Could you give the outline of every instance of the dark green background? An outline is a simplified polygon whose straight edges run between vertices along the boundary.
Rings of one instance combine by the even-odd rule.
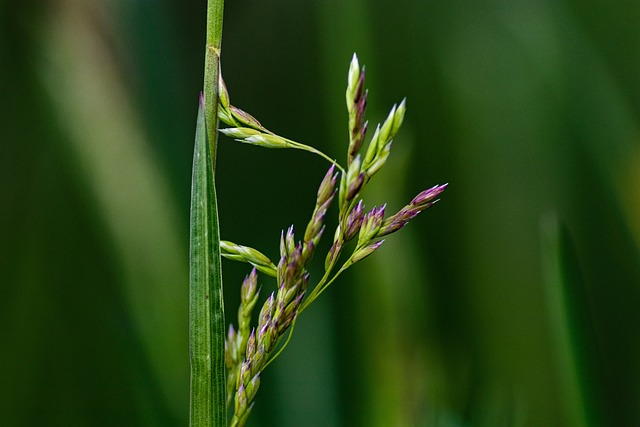
[[[368,206],[388,201],[390,211],[398,209],[421,190],[437,183],[450,182],[439,204],[419,217],[338,283],[300,319],[291,346],[264,375],[251,426],[635,426],[640,422],[640,275],[638,250],[640,242],[640,2],[629,0],[521,0],[517,1],[345,0],[229,0],[224,15],[223,70],[233,103],[250,112],[272,130],[344,159],[347,137],[344,98],[347,66],[354,51],[367,66],[370,122],[382,121],[391,105],[407,96],[408,113],[388,163],[364,196]],[[188,425],[187,260],[190,172],[198,94],[202,80],[205,3],[168,0],[73,1],[0,0],[0,426]],[[263,150],[222,139],[219,145],[217,178],[222,238],[253,246],[276,258],[280,230],[294,223],[300,233],[306,225],[326,162],[307,153]],[[224,262],[228,319],[233,319],[245,266]],[[264,278],[263,294],[273,286]]]

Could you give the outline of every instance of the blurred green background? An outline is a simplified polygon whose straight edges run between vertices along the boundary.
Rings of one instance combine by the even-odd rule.
[[[367,67],[370,122],[382,121],[391,105],[407,96],[408,112],[388,163],[364,196],[369,207],[387,200],[390,211],[401,207],[420,191],[437,183],[450,182],[439,204],[423,214],[340,281],[301,318],[289,349],[265,374],[250,426],[637,426],[640,421],[640,132],[640,3],[634,0],[433,1],[429,0],[235,0],[226,4],[223,43],[223,70],[233,103],[258,117],[268,128],[343,159],[346,151],[345,75],[353,51]],[[190,172],[198,94],[202,80],[205,2],[121,0],[0,1],[0,426],[185,426],[188,418],[187,261]],[[253,246],[275,258],[280,230],[294,223],[300,233],[313,209],[315,192],[328,164],[304,152],[270,151],[222,140],[219,145],[217,178],[222,238]],[[245,266],[224,262],[228,320],[234,319]]]

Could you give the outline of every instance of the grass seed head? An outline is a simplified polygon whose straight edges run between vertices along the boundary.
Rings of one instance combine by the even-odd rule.
[[[365,213],[363,200],[355,202],[371,177],[384,166],[389,156],[393,139],[400,129],[406,113],[406,99],[394,105],[382,124],[378,124],[365,152],[361,152],[368,126],[365,117],[368,95],[365,85],[365,70],[354,53],[349,68],[346,95],[349,129],[349,140],[346,171],[328,156],[312,147],[278,136],[264,128],[253,116],[231,105],[224,81],[220,83],[219,119],[232,127],[220,131],[240,142],[272,148],[298,148],[315,153],[334,163],[325,174],[318,188],[315,206],[302,240],[296,243],[293,226],[280,233],[280,259],[277,266],[258,250],[224,241],[220,244],[222,255],[228,258],[251,263],[255,268],[244,280],[241,290],[241,302],[238,332],[231,326],[225,343],[231,395],[235,389],[235,413],[231,425],[239,427],[244,424],[253,406],[253,400],[260,383],[260,373],[279,353],[273,354],[279,341],[298,316],[342,271],[376,251],[384,241],[381,237],[399,230],[418,214],[435,203],[447,184],[435,186],[418,194],[411,202],[389,218],[384,218],[386,205],[378,206]],[[338,188],[339,214],[331,248],[325,257],[325,275],[308,294],[308,299],[304,300],[309,284],[309,275],[306,269],[325,229],[325,219],[336,192],[336,184]],[[258,296],[257,270],[276,277],[278,288],[265,301],[259,313],[257,326],[249,331],[250,317]],[[358,236],[353,253],[336,273],[335,269],[345,244]],[[342,172],[339,185],[336,168]]]

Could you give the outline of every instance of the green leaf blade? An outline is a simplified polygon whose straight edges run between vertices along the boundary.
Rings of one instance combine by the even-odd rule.
[[[224,355],[225,325],[221,270],[220,239],[216,196],[211,151],[208,141],[204,107],[201,96],[197,122],[193,166],[190,220],[190,273],[189,296],[189,321],[191,374],[190,409],[190,426],[195,427],[213,426],[218,427],[226,426],[225,365]]]

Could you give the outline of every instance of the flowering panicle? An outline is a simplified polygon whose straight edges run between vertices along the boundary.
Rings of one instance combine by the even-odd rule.
[[[243,356],[246,352],[248,343],[252,334],[251,329],[251,318],[253,309],[257,302],[259,291],[257,287],[257,270],[254,268],[249,275],[245,277],[241,289],[241,302],[238,311],[238,330],[236,331],[231,324],[229,330],[225,346],[225,357],[228,374],[227,377],[227,403],[228,405],[235,389],[236,377],[238,374],[238,368]]]
[[[365,71],[354,54],[349,67],[346,100],[349,122],[349,139],[346,168],[316,149],[279,136],[267,130],[251,115],[230,104],[228,90],[220,79],[220,96],[219,119],[230,127],[220,130],[224,134],[242,142],[272,148],[298,148],[315,153],[331,161],[332,165],[322,179],[317,192],[314,208],[301,240],[296,241],[293,225],[281,233],[279,247],[280,257],[276,266],[268,257],[258,250],[226,241],[221,241],[221,254],[226,258],[249,263],[254,267],[242,284],[237,329],[230,325],[226,346],[226,356],[228,372],[228,405],[234,399],[232,426],[242,426],[247,420],[260,384],[260,375],[270,362],[277,357],[289,341],[281,342],[287,332],[292,330],[298,315],[303,311],[346,269],[370,255],[382,245],[384,237],[401,229],[414,217],[437,202],[446,185],[438,185],[421,192],[407,205],[393,215],[385,217],[386,204],[367,210],[360,196],[369,181],[385,164],[390,153],[392,142],[403,122],[406,109],[405,99],[393,106],[384,122],[378,126],[362,154],[367,128],[365,117],[368,93],[364,87]],[[311,288],[307,268],[318,247],[326,226],[325,220],[337,192],[338,203],[337,223],[330,249],[324,258],[324,276]],[[251,327],[251,315],[258,297],[257,277],[258,271],[276,279],[276,286],[261,307],[256,325]]]
[[[244,354],[243,360],[229,356],[234,363],[228,363],[229,371],[228,379],[229,397],[235,393],[234,416],[230,425],[235,426],[242,425],[253,405],[253,399],[260,383],[260,374],[266,366],[280,339],[295,320],[309,282],[309,274],[305,269],[306,261],[302,242],[295,243],[293,227],[289,227],[286,234],[282,232],[280,245],[281,256],[277,269],[277,290],[271,293],[261,308],[257,325],[249,334],[249,325],[243,321],[249,318],[243,309],[253,310],[254,296],[250,287],[243,284],[241,308],[239,314],[239,333],[231,333],[227,345],[227,354],[235,355]],[[245,298],[250,299],[250,303],[244,304]],[[252,276],[256,275],[253,269]]]

